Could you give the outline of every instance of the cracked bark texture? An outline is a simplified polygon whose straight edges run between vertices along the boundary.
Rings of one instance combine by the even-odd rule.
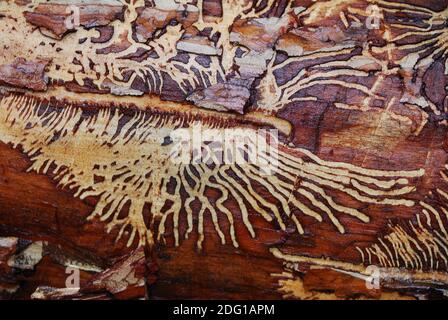
[[[0,6],[0,299],[445,299],[448,291],[448,192],[447,125],[448,97],[448,1],[430,0],[82,0],[2,0]],[[182,164],[171,162],[172,133],[180,128],[186,137],[200,126],[216,144],[223,133],[254,134],[260,130],[278,130],[278,171],[265,175],[262,165],[222,165],[213,157],[214,143],[202,147],[211,162]],[[370,264],[380,269],[380,288],[368,289],[366,285]],[[77,286],[69,285],[72,270],[80,272]],[[272,153],[258,150],[257,156],[272,161]],[[246,153],[256,145],[251,142],[235,152]]]

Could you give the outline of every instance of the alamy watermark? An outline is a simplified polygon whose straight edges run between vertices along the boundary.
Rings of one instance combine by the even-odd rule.
[[[66,288],[73,289],[79,289],[80,287],[80,272],[79,268],[73,267],[67,267],[65,271],[66,274],[68,275],[66,279],[65,284]]]
[[[370,290],[379,290],[381,287],[381,269],[378,267],[374,265],[369,265],[365,270],[366,275],[367,273],[367,277],[365,279],[365,284],[367,289]]]
[[[278,130],[229,128],[230,129],[217,129],[203,128],[200,123],[196,123],[190,128],[182,128],[174,130],[170,135],[171,150],[170,157],[173,163],[187,165],[187,164],[224,165],[237,165],[243,167],[250,165],[258,167],[260,174],[265,175],[271,175],[275,173],[278,167]]]
[[[65,26],[68,30],[72,30],[78,28],[80,25],[80,10],[79,6],[71,5],[66,8],[66,12],[67,16],[64,22]]]
[[[383,14],[380,8],[376,5],[369,5],[366,10],[367,10],[367,14],[368,16],[366,20],[366,26],[369,30],[376,29],[380,29],[381,22],[383,18]]]

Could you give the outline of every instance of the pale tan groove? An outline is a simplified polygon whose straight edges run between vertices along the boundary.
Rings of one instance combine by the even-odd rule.
[[[367,223],[371,220],[368,216],[354,208],[350,208],[343,206],[339,205],[333,201],[333,199],[325,193],[324,189],[312,184],[305,181],[301,182],[301,186],[305,187],[310,189],[325,199],[330,206],[337,211],[357,218],[362,221]]]
[[[395,7],[396,12],[400,12],[397,10],[410,10],[410,12],[420,11],[429,14],[433,14],[436,12],[432,10],[424,7],[421,7],[404,3],[396,2],[392,1],[378,0],[369,0],[369,2],[387,7]]]
[[[448,237],[445,226],[448,222],[447,210],[442,205],[434,206],[422,201],[420,204],[422,208],[421,210],[427,219],[425,226],[420,219],[420,215],[417,213],[417,225],[409,221],[409,229],[405,230],[401,225],[389,225],[390,233],[378,240],[382,248],[376,244],[366,248],[357,250],[362,253],[361,255],[362,261],[366,262],[364,253],[371,254],[377,258],[380,266],[385,267],[402,267],[417,271],[438,270],[446,270],[448,267]],[[436,218],[437,224],[436,228],[431,226],[430,213]],[[439,210],[445,213],[444,217],[440,216]],[[369,264],[373,263],[369,256]],[[443,191],[438,193],[443,195]]]
[[[210,67],[205,67],[196,61],[197,55],[192,53],[188,55],[188,62],[184,63],[172,60],[178,53],[176,45],[185,32],[180,25],[166,27],[166,32],[146,44],[135,41],[132,35],[132,24],[137,18],[137,9],[144,6],[144,0],[129,1],[120,0],[126,8],[125,12],[124,21],[116,20],[109,24],[115,29],[112,38],[105,43],[98,43],[92,42],[92,38],[98,38],[99,32],[94,29],[88,30],[80,27],[75,32],[65,36],[62,51],[56,50],[58,46],[53,48],[49,45],[53,40],[48,38],[26,22],[22,12],[29,9],[17,5],[11,1],[0,1],[0,10],[12,15],[10,23],[3,25],[2,37],[12,47],[16,45],[31,53],[30,59],[48,58],[54,61],[49,67],[48,76],[54,80],[75,81],[83,87],[85,78],[89,78],[100,88],[105,88],[108,82],[120,88],[131,90],[132,82],[138,77],[147,84],[153,93],[160,93],[164,83],[162,73],[167,73],[178,85],[181,90],[186,93],[202,84],[208,83],[213,84],[224,77],[224,71],[220,64],[218,57],[210,57]],[[130,44],[128,49],[118,52],[111,52],[107,54],[97,54],[98,50],[104,49],[120,42],[123,35]],[[149,57],[140,63],[126,57],[135,53],[140,49],[156,52],[158,57]],[[5,51],[5,60],[1,63],[11,63],[14,57],[9,57]],[[130,79],[125,82],[124,75],[128,72],[132,72]],[[81,66],[72,63],[75,59],[80,62]],[[24,38],[29,40],[23,43]],[[42,42],[46,46],[40,46]],[[197,75],[194,70],[198,71]]]
[[[421,205],[425,208],[429,210],[435,217],[441,230],[448,239],[448,234],[445,228],[439,213],[435,208],[428,204],[422,201],[420,204]]]
[[[373,184],[381,188],[385,189],[389,189],[393,187],[398,184],[407,184],[410,182],[406,179],[399,179],[397,180],[393,179],[386,181],[380,180],[375,178],[371,176],[365,176],[353,173],[346,169],[341,169],[331,168],[324,166],[317,165],[313,163],[303,163],[302,161],[303,165],[304,171],[315,174],[319,176],[327,178],[334,174],[335,177],[329,180],[337,179],[337,181],[347,183],[354,180],[368,184]],[[328,174],[328,175],[323,176],[318,172],[322,172]],[[283,159],[282,154],[280,154],[281,158]],[[346,179],[345,177],[350,178],[352,179]],[[290,159],[285,158],[286,161]],[[295,163],[290,161],[289,163]],[[311,170],[307,169],[311,167]]]
[[[362,276],[371,276],[363,264],[357,264],[340,261],[327,258],[317,258],[299,255],[286,254],[277,248],[271,248],[270,250],[273,255],[277,258],[284,261],[285,263],[302,264],[310,265],[322,268],[328,268],[346,273],[351,273]],[[381,283],[384,285],[391,281],[399,281],[405,283],[437,283],[445,285],[448,283],[448,273],[434,271],[428,272],[416,270],[407,270],[396,268],[392,268],[381,268]]]
[[[409,21],[403,20],[397,23],[391,23],[389,27],[406,31],[394,37],[388,39],[393,45],[395,49],[405,52],[405,56],[398,62],[402,63],[408,58],[410,54],[418,54],[418,59],[415,64],[414,69],[418,68],[420,63],[424,60],[433,62],[435,57],[442,52],[443,59],[447,59],[448,43],[448,29],[445,25],[446,19],[448,15],[448,8],[442,11],[438,12],[422,7],[389,1],[383,1],[369,0],[380,6],[382,10],[394,13],[404,12],[416,15],[420,15],[422,20],[426,25],[422,27],[413,25],[413,21]],[[409,40],[413,41],[410,43],[398,43],[402,40]],[[384,49],[379,48],[374,48],[379,52]],[[417,41],[412,38],[417,37]],[[433,52],[430,51],[433,47]]]
[[[331,0],[315,2],[299,14],[299,18],[304,18],[304,27],[317,25],[327,17],[338,17],[346,28],[353,22],[360,24],[364,23],[369,14],[367,8],[371,5],[378,6],[381,22],[381,26],[384,30],[383,35],[386,45],[379,46],[375,44],[364,45],[362,54],[353,55],[352,58],[370,59],[372,63],[379,65],[382,69],[375,72],[375,81],[373,85],[368,87],[354,83],[348,83],[333,76],[326,69],[321,73],[319,68],[330,67],[338,67],[359,77],[367,76],[350,65],[350,60],[339,60],[337,56],[337,49],[340,45],[330,48],[321,49],[315,59],[333,57],[332,61],[314,66],[308,67],[298,72],[295,77],[282,86],[277,85],[270,73],[295,61],[307,61],[307,55],[288,59],[275,66],[271,64],[268,69],[268,74],[259,87],[269,93],[265,100],[261,99],[259,107],[269,113],[273,113],[292,102],[311,99],[316,97],[292,98],[307,87],[315,85],[325,86],[336,85],[357,90],[361,95],[365,95],[364,101],[358,105],[351,105],[335,101],[334,106],[340,108],[363,111],[375,111],[379,108],[370,108],[372,98],[383,99],[378,91],[379,85],[383,83],[386,76],[398,73],[400,68],[412,73],[428,69],[436,59],[446,64],[448,57],[448,28],[445,23],[448,15],[448,8],[437,12],[421,6],[392,1],[364,0]],[[412,101],[412,97],[404,95],[398,103],[404,103],[405,107],[419,111],[422,117],[413,133],[418,136],[427,123],[430,113],[439,116],[448,110],[442,110],[431,101],[419,96]],[[387,110],[391,117],[399,122],[413,123],[412,119]],[[313,77],[314,72],[321,77],[314,83],[312,79],[308,85],[301,84],[302,78]],[[388,16],[396,16],[401,14],[409,15],[409,17],[390,22]],[[415,25],[416,17],[425,24],[422,26]],[[381,57],[382,52],[388,54],[386,59]],[[446,125],[447,121],[441,119],[440,123]],[[274,95],[279,98],[273,100]]]
[[[337,228],[340,233],[345,233],[345,229],[341,224],[338,219],[334,216],[330,209],[324,204],[316,199],[313,194],[308,191],[304,189],[299,189],[298,192],[306,197],[312,204],[314,206],[318,208],[322,211],[326,213],[332,222]]]
[[[281,85],[278,84],[274,73],[287,65],[297,62],[304,61],[312,61],[319,58],[337,57],[338,55],[351,53],[354,49],[342,49],[336,48],[332,50],[323,49],[319,52],[310,54],[295,58],[290,58],[279,64],[274,65],[275,57],[274,57],[268,67],[267,73],[261,81],[259,88],[261,96],[258,102],[258,109],[270,113],[275,113],[286,105],[292,102],[308,101],[319,100],[317,96],[294,97],[295,95],[308,88],[316,86],[321,86],[334,85],[356,90],[368,97],[382,98],[374,93],[374,88],[370,88],[356,83],[350,83],[343,80],[339,80],[338,77],[347,76],[366,77],[370,75],[367,72],[350,67],[347,61],[338,61],[325,63],[300,70],[297,74],[285,83]],[[324,68],[339,64],[343,68],[329,71]]]
[[[425,173],[424,169],[420,169],[412,171],[393,171],[375,170],[358,167],[354,165],[347,163],[326,161],[319,158],[315,155],[309,151],[305,149],[300,149],[300,152],[304,154],[312,160],[318,164],[324,166],[332,168],[338,168],[347,169],[353,172],[362,174],[375,176],[382,177],[402,177],[399,183],[404,185],[408,181],[403,178],[412,178],[421,177]]]
[[[365,257],[364,253],[361,248],[360,248],[357,246],[355,247],[358,252],[359,252],[361,256],[361,260],[364,261],[365,261]]]
[[[341,7],[339,6],[358,2],[356,0],[334,0],[330,1],[320,1],[311,6],[306,10],[299,15],[303,16],[307,16],[305,23],[312,23],[317,20],[329,17],[337,14]]]
[[[432,227],[431,223],[432,224],[431,218],[429,212],[425,209],[422,210],[422,211],[424,215],[426,218],[426,222],[428,225],[428,226]]]
[[[276,4],[275,0],[269,0],[263,6],[263,1],[254,1],[224,0],[221,1],[223,15],[219,18],[205,20],[203,14],[203,0],[198,0],[197,6],[200,12],[199,19],[194,25],[198,30],[202,31],[206,29],[211,29],[211,37],[218,35],[217,47],[222,49],[222,59],[221,63],[225,73],[230,73],[234,62],[237,46],[233,45],[230,40],[230,33],[231,27],[237,19],[242,19],[240,20],[255,18],[259,18],[270,11]],[[288,12],[290,3],[289,3],[286,12]]]
[[[392,253],[382,239],[379,239],[379,241],[382,247],[385,249],[386,253],[386,259],[390,267],[394,267],[395,265],[395,264]]]
[[[296,255],[291,255],[285,254],[276,248],[271,248],[270,251],[275,257],[284,261],[295,263],[303,263],[308,264],[317,265],[321,267],[326,267],[335,268],[348,271],[363,273],[365,272],[365,267],[362,265],[357,265],[349,263],[339,261],[335,261],[329,258],[316,258],[304,256]]]
[[[176,128],[192,128],[196,121],[169,114],[136,111],[128,119],[115,108],[101,108],[93,115],[86,116],[82,108],[69,105],[53,106],[41,103],[41,99],[11,94],[0,99],[0,141],[21,147],[32,160],[31,170],[40,173],[54,175],[59,187],[71,189],[78,198],[97,197],[98,202],[89,219],[97,217],[107,222],[107,231],[118,230],[118,238],[127,236],[129,246],[136,242],[139,246],[163,240],[169,218],[173,223],[174,244],[178,245],[195,230],[194,216],[197,215],[198,248],[204,241],[204,219],[209,215],[216,231],[223,244],[227,242],[226,235],[230,237],[232,245],[238,246],[234,216],[224,203],[232,198],[237,204],[245,227],[252,237],[257,236],[250,220],[250,212],[255,211],[268,221],[276,221],[283,230],[288,223],[283,214],[295,224],[299,233],[304,234],[304,229],[291,209],[296,208],[303,214],[322,221],[322,214],[326,214],[340,233],[346,231],[333,211],[348,215],[367,223],[370,218],[360,211],[337,203],[322,187],[344,193],[361,202],[396,205],[412,205],[402,196],[413,191],[412,187],[396,187],[412,183],[408,178],[417,178],[422,175],[422,170],[393,172],[366,169],[346,164],[323,161],[304,149],[292,149],[280,144],[278,168],[272,175],[264,175],[258,166],[250,164],[242,166],[236,164],[220,165],[212,149],[206,149],[206,155],[213,166],[202,163],[177,164],[170,161],[173,154],[170,146],[161,146],[165,138]],[[225,129],[228,124],[224,121],[206,120],[201,124],[206,128]],[[205,195],[206,188],[213,188],[221,194],[214,204]],[[255,188],[255,182],[272,194],[273,199],[263,199]],[[142,213],[145,205],[150,205],[150,221],[145,223]],[[185,211],[187,230],[180,235],[180,220]],[[228,220],[230,227],[225,233],[220,226],[221,216]],[[270,161],[273,154],[258,150],[260,158]],[[248,146],[236,152],[245,152],[256,149],[250,139]],[[201,205],[198,212],[193,213],[192,204],[196,199]],[[126,217],[118,218],[125,205],[130,205]],[[187,195],[184,200],[178,196],[182,189]],[[170,181],[174,183],[172,192],[167,188]],[[160,221],[158,229],[154,230],[155,221]],[[310,201],[312,209],[301,200]],[[101,177],[102,181],[95,181],[95,177]],[[164,207],[167,202],[173,203],[168,207]],[[302,160],[300,154],[307,155]],[[385,195],[389,197],[378,200]]]
[[[355,48],[354,44],[345,43],[329,48],[325,48],[297,57],[289,58],[275,66],[275,56],[268,67],[267,73],[259,85],[260,97],[257,107],[268,114],[273,114],[292,102],[316,101],[320,98],[316,96],[306,96],[300,97],[294,96],[306,89],[315,86],[320,86],[324,88],[328,86],[339,86],[349,89],[353,89],[365,96],[364,101],[360,105],[346,106],[347,108],[365,111],[369,110],[370,101],[374,98],[380,100],[386,100],[381,95],[377,93],[379,85],[383,82],[386,75],[397,73],[398,69],[389,67],[389,62],[374,58],[374,52],[383,49],[374,47],[372,52],[371,46],[367,45],[363,48],[362,54],[355,54],[348,60],[338,60],[338,55],[352,53]],[[388,5],[394,7],[393,3],[383,2],[378,2],[374,0],[353,0],[349,1],[337,0],[315,2],[299,14],[299,18],[304,18],[304,26],[318,24],[321,20],[331,16],[339,16],[345,27],[349,28],[345,9],[355,21],[362,22],[355,15],[365,18],[369,15],[365,9],[369,4]],[[369,73],[358,68],[357,64],[351,65],[353,59],[368,60],[380,66],[381,70],[377,72],[374,84],[370,87],[354,82],[348,82],[337,77],[348,75],[362,78],[369,76]],[[279,85],[274,73],[292,63],[317,60],[331,57],[332,61],[309,66],[301,70],[284,84]],[[408,117],[396,115],[392,110],[390,115],[398,121],[413,122]],[[413,134],[419,134],[426,122],[423,120],[420,127]],[[402,11],[413,8],[414,6],[403,8],[398,3],[398,7]],[[388,39],[386,34],[384,39],[391,43],[395,41]],[[437,112],[437,108],[431,106],[433,112]],[[390,51],[390,45],[386,45],[386,49]],[[334,68],[330,71],[324,69],[332,67]],[[344,104],[337,102],[336,107]],[[423,110],[419,110],[422,114],[426,114]],[[334,70],[335,66],[341,69]],[[363,8],[358,8],[359,4]]]
[[[278,70],[292,63],[299,62],[303,62],[309,60],[315,60],[323,58],[330,56],[334,56],[350,54],[354,51],[354,44],[348,44],[346,45],[338,45],[334,47],[321,49],[304,55],[299,57],[293,57],[286,60],[285,61],[274,66],[274,61],[271,61],[271,65],[270,67],[274,70]]]

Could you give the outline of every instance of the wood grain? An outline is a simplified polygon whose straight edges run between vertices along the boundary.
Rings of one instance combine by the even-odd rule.
[[[448,286],[448,176],[447,149],[448,73],[448,1],[393,0],[307,1],[289,0],[88,0],[69,3],[7,0],[0,3],[0,258],[0,299],[443,299]],[[236,163],[218,159],[216,151],[227,147],[221,137],[248,138],[230,154],[247,158],[253,150],[258,163]],[[380,272],[380,286],[372,289],[365,281],[372,275],[370,265]],[[71,274],[78,270],[80,282],[70,288]],[[207,141],[195,150],[198,134]],[[188,162],[176,162],[182,153]]]

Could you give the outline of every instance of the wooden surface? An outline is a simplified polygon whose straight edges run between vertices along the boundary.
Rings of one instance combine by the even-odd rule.
[[[448,170],[447,162],[448,1],[410,1],[355,0],[347,1],[253,0],[89,0],[69,2],[26,0],[0,1],[0,299],[446,299],[448,284]],[[215,139],[224,134],[256,136],[262,130],[268,133],[267,143],[278,153],[258,149],[252,140],[246,147],[256,149],[257,156],[276,164],[274,172],[265,173],[266,165],[195,161],[192,149],[190,163],[173,162],[174,132],[187,144],[199,129]],[[79,288],[66,287],[72,268],[79,270]],[[380,272],[379,286],[373,289],[365,283],[373,270]],[[213,147],[202,146],[205,155],[213,155]]]

